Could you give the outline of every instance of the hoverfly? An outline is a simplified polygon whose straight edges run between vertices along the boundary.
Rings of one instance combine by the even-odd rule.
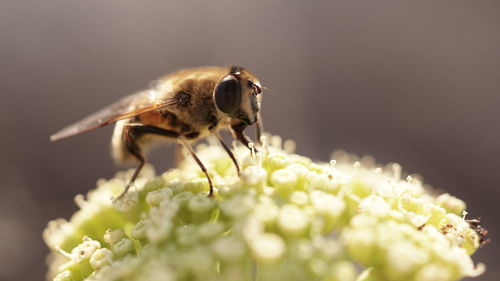
[[[125,97],[118,101],[75,123],[64,128],[50,137],[51,142],[93,130],[111,124],[116,123],[112,138],[112,156],[119,163],[138,162],[138,165],[123,191],[116,199],[121,198],[133,184],[146,161],[144,151],[153,142],[159,139],[165,139],[178,142],[186,148],[204,173],[209,183],[209,196],[213,196],[213,184],[207,170],[192,148],[191,143],[210,134],[215,136],[232,160],[239,176],[240,169],[235,157],[218,132],[225,127],[231,131],[232,137],[251,149],[251,140],[243,133],[246,127],[255,124],[257,141],[261,139],[262,121],[259,113],[261,102],[262,87],[258,79],[250,72],[239,66],[225,67],[202,67],[186,69],[167,75],[157,80],[150,88]]]

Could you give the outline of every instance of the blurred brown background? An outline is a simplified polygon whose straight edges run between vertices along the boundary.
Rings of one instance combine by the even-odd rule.
[[[56,143],[49,143],[48,138],[51,133],[133,91],[144,87],[152,80],[171,71],[188,66],[240,64],[255,72],[274,93],[264,96],[263,112],[266,130],[297,141],[298,152],[326,162],[333,149],[342,149],[359,154],[371,154],[381,162],[398,161],[406,171],[423,174],[427,182],[466,200],[472,217],[482,216],[494,241],[478,252],[473,259],[487,263],[488,272],[476,280],[497,280],[500,275],[498,224],[500,184],[500,1],[243,1],[35,1],[1,0],[0,5],[0,187],[0,280],[43,280],[45,272],[44,256],[48,252],[41,238],[41,233],[48,220],[61,216],[68,218],[76,208],[72,197],[91,189],[99,177],[111,177],[118,169],[109,156],[109,141],[112,128],[107,128]],[[159,172],[171,166],[172,150],[158,150],[152,158]]]

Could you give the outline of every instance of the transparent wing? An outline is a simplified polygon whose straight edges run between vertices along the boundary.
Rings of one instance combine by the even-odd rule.
[[[167,106],[173,102],[170,99],[160,100],[156,97],[156,92],[153,90],[146,90],[125,97],[118,101],[77,122],[66,127],[51,136],[49,140],[54,141],[72,136],[90,131],[113,123],[117,121],[139,115],[140,114]]]

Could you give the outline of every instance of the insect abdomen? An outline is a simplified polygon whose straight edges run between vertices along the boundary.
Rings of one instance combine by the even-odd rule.
[[[124,139],[124,129],[126,124],[131,120],[126,119],[116,122],[115,127],[113,133],[111,144],[111,153],[114,160],[119,164],[128,163],[126,162],[131,162],[134,158],[130,153],[127,148]]]
[[[139,146],[141,151],[146,152],[156,143],[168,141],[175,141],[176,137],[183,135],[188,139],[195,139],[199,137],[200,133],[189,125],[183,122],[172,112],[165,110],[158,110],[144,113],[129,119],[118,121],[116,124],[112,139],[112,155],[117,163],[125,163],[132,162],[136,157],[130,153],[130,146]],[[129,126],[143,126],[148,127],[147,130],[135,130],[131,133]],[[159,128],[163,135],[147,133],[150,128]],[[172,134],[163,134],[170,132]]]

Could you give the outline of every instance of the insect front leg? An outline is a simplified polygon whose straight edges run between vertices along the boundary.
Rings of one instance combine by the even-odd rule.
[[[257,123],[255,124],[256,132],[257,143],[260,145],[262,145],[261,136],[262,138],[262,133],[264,129],[263,124],[262,117],[260,113],[260,111],[257,116]]]
[[[240,121],[236,121],[238,122],[232,122],[230,126],[231,130],[232,136],[239,141],[245,146],[249,148],[252,152],[252,148],[255,152],[258,152],[255,148],[250,146],[251,141],[248,136],[244,134],[244,129],[249,126]]]
[[[143,167],[145,163],[145,158],[138,144],[137,143],[137,139],[141,136],[145,134],[152,134],[164,136],[172,138],[176,138],[179,136],[176,132],[167,130],[153,126],[140,124],[131,123],[124,126],[123,134],[123,138],[127,151],[139,161],[139,165],[135,170],[124,190],[114,201],[121,199],[128,191],[133,184]]]
[[[213,186],[212,181],[205,166],[204,165],[198,157],[195,152],[191,145],[188,143],[184,136],[181,136],[178,138],[183,146],[187,148],[190,153],[201,169],[205,175],[208,181],[209,185],[209,192],[208,196],[211,197],[213,196]]]

